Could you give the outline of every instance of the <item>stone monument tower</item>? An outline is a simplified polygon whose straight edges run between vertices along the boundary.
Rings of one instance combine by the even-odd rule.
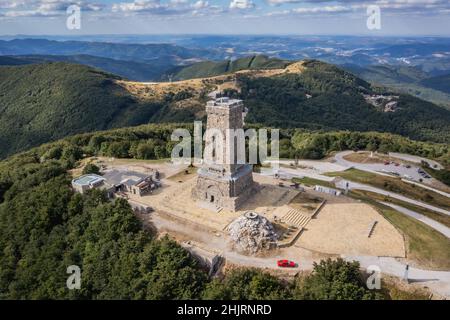
[[[234,211],[240,207],[251,195],[255,188],[252,175],[252,165],[245,163],[239,164],[236,156],[233,157],[230,153],[225,150],[227,146],[234,149],[234,155],[238,153],[238,147],[236,141],[228,141],[227,129],[243,129],[243,104],[242,100],[223,98],[219,98],[215,100],[207,102],[206,110],[207,114],[207,129],[220,130],[224,139],[223,143],[218,144],[222,150],[213,150],[213,157],[220,157],[218,163],[204,163],[198,172],[198,179],[196,185],[191,193],[195,199],[210,203],[218,207],[222,207]],[[206,146],[216,143],[210,139],[205,142]]]

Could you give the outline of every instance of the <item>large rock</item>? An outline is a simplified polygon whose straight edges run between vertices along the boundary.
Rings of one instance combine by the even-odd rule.
[[[254,212],[247,212],[232,222],[227,229],[232,240],[237,250],[249,253],[256,253],[262,250],[267,250],[274,246],[278,237],[270,221]]]

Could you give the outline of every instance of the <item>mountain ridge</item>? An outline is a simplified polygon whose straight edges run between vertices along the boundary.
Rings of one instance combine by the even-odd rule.
[[[367,102],[365,96],[376,95],[390,96],[391,92],[373,88],[370,84],[338,67],[314,60],[305,60],[289,64],[285,69],[244,70],[213,77],[173,82],[151,83],[133,82],[89,67],[61,62],[18,66],[0,67],[0,135],[1,157],[74,134],[107,129],[132,126],[153,122],[162,123],[187,122],[204,119],[204,105],[209,98],[208,94],[214,90],[222,91],[227,95],[244,99],[249,110],[246,123],[285,128],[302,128],[324,130],[346,130],[390,132],[418,140],[445,142],[450,138],[450,112],[434,105],[407,95],[399,95],[396,112],[387,112]]]

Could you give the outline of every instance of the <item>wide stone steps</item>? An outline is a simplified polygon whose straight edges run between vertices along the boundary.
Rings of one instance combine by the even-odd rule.
[[[311,217],[295,209],[290,209],[284,216],[282,219],[283,222],[287,224],[292,225],[296,227],[301,228],[305,227],[309,222],[311,219]]]

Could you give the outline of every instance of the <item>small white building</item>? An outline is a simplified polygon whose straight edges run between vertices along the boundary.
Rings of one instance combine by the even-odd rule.
[[[314,188],[314,190],[320,192],[330,194],[335,196],[339,196],[341,195],[341,191],[336,189],[326,187],[318,185],[317,184]]]
[[[106,179],[100,175],[94,174],[86,174],[72,180],[72,186],[75,191],[83,194],[90,190],[94,189],[105,190],[110,198],[114,196],[114,187],[106,183]]]

